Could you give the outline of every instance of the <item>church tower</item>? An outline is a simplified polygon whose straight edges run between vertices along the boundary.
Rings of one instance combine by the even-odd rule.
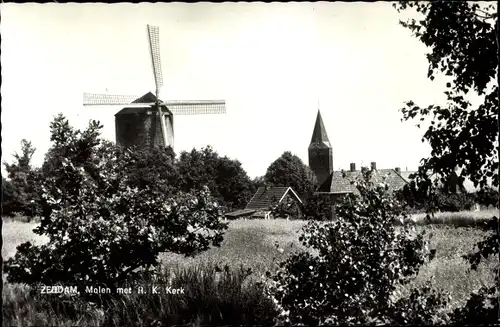
[[[333,167],[332,148],[327,135],[326,131],[319,109],[318,112],[310,145],[308,146],[309,166],[316,176],[319,186],[323,183],[333,171]]]

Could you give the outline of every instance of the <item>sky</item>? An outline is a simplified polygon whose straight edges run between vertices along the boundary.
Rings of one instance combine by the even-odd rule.
[[[74,4],[1,4],[2,128],[2,161],[11,162],[23,138],[31,141],[36,149],[32,162],[39,167],[50,144],[49,124],[57,113],[62,112],[74,127],[84,129],[92,118],[104,124],[101,136],[115,142],[114,115],[120,107],[83,107],[82,92],[141,95],[155,89],[147,36],[147,24],[158,26],[160,31],[160,49],[164,85],[160,92],[162,100],[226,99],[227,114],[215,115],[175,116],[175,138],[174,149],[177,153],[210,145],[220,154],[240,161],[250,177],[263,176],[268,166],[285,151],[291,151],[308,164],[308,148],[319,106],[333,150],[334,170],[348,169],[351,162],[368,167],[373,160],[379,168],[416,169],[421,158],[430,155],[430,147],[421,141],[424,130],[415,127],[416,122],[401,122],[404,101],[412,100],[421,106],[445,103],[445,78],[427,79],[426,47],[397,22],[409,16],[398,13],[389,3],[316,2],[312,3],[238,3]]]

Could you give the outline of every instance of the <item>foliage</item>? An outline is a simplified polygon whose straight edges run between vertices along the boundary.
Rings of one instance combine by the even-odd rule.
[[[331,219],[332,215],[333,204],[331,200],[328,196],[324,195],[317,194],[310,197],[307,200],[304,207],[304,216],[309,220],[325,221]]]
[[[264,187],[266,184],[264,176],[259,176],[257,177],[255,177],[252,181],[253,187],[256,191],[259,187]]]
[[[499,168],[498,147],[499,91],[497,82],[499,50],[498,21],[498,6],[491,3],[486,5],[475,2],[450,2],[440,1],[426,2],[402,1],[394,5],[398,11],[412,8],[425,17],[418,22],[414,19],[400,23],[412,31],[416,37],[432,50],[427,56],[429,63],[428,77],[432,80],[439,71],[450,77],[445,94],[448,102],[446,106],[433,105],[421,108],[412,101],[408,101],[402,111],[405,121],[419,117],[421,122],[430,116],[432,120],[422,140],[427,140],[432,148],[431,156],[422,160],[417,179],[417,185],[422,193],[433,193],[427,172],[431,171],[440,176],[443,182],[450,177],[455,168],[459,168],[461,172],[460,179],[469,178],[481,192],[490,186],[498,188],[499,184],[498,172]],[[473,321],[480,316],[483,323],[498,323],[498,302],[495,297],[498,292],[498,282],[490,289],[486,287],[472,295],[465,308],[455,315],[455,320],[463,323]],[[498,221],[495,216],[490,227],[492,232],[483,242],[478,244],[479,249],[472,257],[478,259],[498,254],[500,234],[498,227]],[[471,91],[480,96],[483,103],[475,107],[463,97]],[[489,307],[484,305],[486,297],[497,304]],[[488,197],[477,197],[478,200],[488,200]],[[476,261],[470,266],[474,269]]]
[[[15,189],[11,182],[3,177],[2,178],[2,216],[10,216],[15,212],[16,208],[16,203],[14,203],[14,199],[16,196],[15,192],[17,191]]]
[[[209,146],[200,150],[193,149],[191,152],[182,152],[178,160],[178,168],[183,180],[181,188],[185,192],[195,189],[200,189],[204,186],[207,186],[213,194],[214,198],[221,202],[228,210],[244,208],[247,203],[256,190],[252,182],[238,160],[234,160],[227,157],[221,157]]]
[[[162,192],[172,195],[179,191],[182,179],[179,169],[175,160],[175,154],[171,147],[137,147],[128,153],[130,158],[124,172],[127,177],[127,185],[133,188],[135,187],[142,189],[149,186],[153,186]]]
[[[6,197],[6,202],[3,207],[3,213],[9,215],[15,212],[31,217],[36,216],[39,212],[39,208],[40,180],[40,171],[32,166],[31,160],[36,149],[32,146],[31,142],[24,139],[21,142],[21,154],[16,153],[13,155],[15,160],[12,164],[5,162],[3,163],[6,169],[9,181],[2,179],[2,188],[3,192]]]
[[[351,194],[338,205],[337,212],[339,219],[328,223],[320,223],[313,221],[306,225],[299,240],[314,252],[300,252],[280,263],[280,270],[272,278],[272,283],[266,291],[274,298],[289,322],[293,324],[302,323],[307,325],[330,324],[357,324],[406,322],[407,323],[429,323],[446,304],[446,299],[436,292],[434,298],[425,300],[428,292],[413,291],[411,304],[395,295],[397,287],[409,283],[416,275],[423,264],[433,257],[434,251],[429,250],[423,234],[418,234],[406,226],[397,231],[392,222],[396,219],[403,219],[405,215],[401,204],[387,194],[388,184],[374,185],[370,180],[371,171],[364,171],[364,179],[356,182],[361,196]],[[412,306],[421,300],[429,305]]]
[[[174,195],[165,194],[161,189],[146,185],[142,188],[132,187],[126,169],[134,159],[134,152],[113,146],[99,139],[99,130],[103,127],[97,122],[92,120],[85,131],[71,129],[64,117],[58,116],[51,125],[53,162],[59,162],[45,178],[43,185],[44,211],[40,225],[33,231],[37,234],[49,236],[48,243],[37,247],[28,242],[20,245],[15,256],[6,262],[5,267],[10,282],[53,285],[60,283],[67,285],[101,284],[111,288],[134,275],[133,271],[140,267],[157,266],[159,253],[168,251],[189,255],[208,249],[210,245],[219,245],[222,240],[222,234],[227,225],[221,223],[222,214],[218,205],[211,198],[207,189],[190,193],[179,192]]]
[[[437,202],[437,209],[443,212],[457,212],[462,211],[471,210],[475,202],[475,195],[466,193],[452,194],[442,192],[438,192]]]
[[[299,157],[286,150],[284,153],[269,166],[264,177],[267,184],[271,186],[282,186],[286,187],[290,186],[298,194],[302,201],[304,201],[314,193],[317,183],[315,176],[309,167],[305,165]]]
[[[274,218],[281,218],[302,219],[303,215],[303,205],[292,198],[291,196],[287,195],[281,202],[275,205],[271,209],[271,213]]]
[[[496,207],[498,208],[500,200],[499,193],[498,189],[496,190],[490,187],[486,188],[484,188],[476,192],[476,199],[475,197],[476,202],[480,203],[487,207],[491,206]]]
[[[497,14],[491,11],[495,8],[490,5],[486,8],[480,8],[479,4],[466,2],[404,2],[397,5],[399,11],[412,7],[427,17],[419,22],[414,20],[402,22],[403,26],[412,30],[417,38],[433,50],[428,56],[429,66],[428,76],[432,79],[440,71],[451,77],[446,93],[448,103],[446,107],[433,105],[421,108],[410,100],[402,111],[405,120],[418,118],[422,121],[429,116],[433,119],[422,139],[429,142],[432,148],[431,157],[423,160],[419,172],[419,179],[425,179],[427,170],[440,175],[443,183],[450,177],[456,167],[461,169],[461,178],[467,177],[477,186],[483,188],[488,185],[490,179],[493,186],[498,187],[498,85],[490,86],[495,83],[498,65],[496,36]],[[463,97],[469,90],[484,96],[482,104],[475,108]]]

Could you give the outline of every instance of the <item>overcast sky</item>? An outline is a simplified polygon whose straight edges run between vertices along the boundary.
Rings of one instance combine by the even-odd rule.
[[[1,36],[2,94],[2,160],[11,161],[13,151],[19,151],[21,139],[26,138],[37,148],[33,163],[40,165],[50,144],[49,123],[58,112],[62,112],[74,127],[84,129],[90,118],[102,121],[104,138],[115,140],[114,114],[121,108],[111,107],[82,107],[82,92],[142,95],[155,89],[147,38],[147,24],[159,25],[164,86],[161,92],[163,100],[226,99],[228,113],[221,115],[175,116],[175,152],[211,145],[219,154],[238,159],[251,177],[263,175],[269,164],[288,149],[308,163],[307,151],[319,105],[333,150],[334,169],[349,169],[349,162],[366,165],[375,160],[379,168],[416,169],[421,158],[429,155],[430,147],[420,141],[424,131],[415,127],[413,122],[402,123],[399,109],[410,99],[422,106],[437,103],[444,104],[444,79],[427,80],[426,48],[397,22],[404,17],[385,2],[373,3],[228,3],[114,4],[2,4]]]

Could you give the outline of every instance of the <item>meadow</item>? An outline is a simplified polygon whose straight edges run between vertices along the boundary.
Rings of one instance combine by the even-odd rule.
[[[231,221],[221,246],[207,251],[193,258],[188,258],[166,253],[162,255],[163,276],[176,285],[182,285],[186,290],[185,296],[166,299],[159,296],[127,296],[119,299],[105,312],[82,302],[74,301],[64,307],[59,299],[52,297],[42,301],[24,285],[4,284],[3,297],[4,326],[49,325],[66,325],[93,326],[101,324],[125,325],[152,324],[170,325],[179,323],[192,325],[215,324],[232,324],[236,322],[243,324],[268,324],[275,314],[270,303],[262,296],[256,283],[266,271],[276,269],[276,263],[303,247],[298,240],[301,227],[307,223],[303,221],[277,219],[273,220],[241,220]],[[432,278],[435,286],[448,291],[451,297],[449,310],[462,305],[473,290],[493,282],[492,267],[499,262],[493,258],[480,265],[478,271],[469,271],[469,264],[460,256],[475,250],[475,245],[486,233],[476,225],[494,215],[498,215],[498,211],[491,210],[477,212],[439,213],[430,221],[426,221],[422,215],[413,216],[417,231],[425,230],[427,235],[432,234],[430,241],[431,247],[437,250],[435,259],[423,267],[413,283],[400,290],[402,295],[410,287]],[[2,255],[4,259],[14,255],[16,246],[27,241],[41,245],[46,239],[31,233],[36,224],[4,218]]]

